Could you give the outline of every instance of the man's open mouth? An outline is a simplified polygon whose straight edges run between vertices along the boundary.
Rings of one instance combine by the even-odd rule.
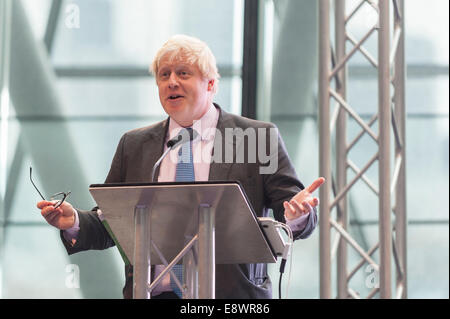
[[[179,99],[183,97],[182,95],[171,95],[167,98],[170,100],[175,100]]]

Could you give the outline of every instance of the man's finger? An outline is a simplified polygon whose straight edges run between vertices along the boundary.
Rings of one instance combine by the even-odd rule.
[[[325,182],[325,178],[321,177],[317,179],[311,184],[311,185],[307,187],[307,191],[311,193],[312,193],[318,188]]]
[[[315,197],[307,203],[311,204],[310,205],[314,207],[319,205],[319,199],[316,197]]]
[[[289,211],[292,215],[293,214],[295,213],[295,209],[289,202],[285,201],[284,204],[285,209]]]
[[[47,221],[47,222],[51,224],[52,223],[57,219],[58,215],[60,215],[60,213],[55,210],[56,211],[51,212],[45,216],[45,218]]]
[[[290,219],[295,218],[295,209],[289,202],[285,201],[284,203],[285,213],[284,215],[286,219]]]
[[[41,211],[42,216],[46,218],[50,213],[51,215],[51,213],[56,211],[52,205],[51,205],[44,207]]]
[[[47,206],[53,205],[52,204],[52,202],[50,201],[43,200],[45,201],[41,201],[37,203],[37,208],[42,209]]]
[[[294,206],[295,207],[297,212],[301,214],[307,213],[306,212],[306,208],[299,204],[297,201],[294,200],[290,201],[292,202],[292,206]]]
[[[302,203],[305,208],[307,211],[308,212],[313,212],[313,207],[306,201],[305,201]]]

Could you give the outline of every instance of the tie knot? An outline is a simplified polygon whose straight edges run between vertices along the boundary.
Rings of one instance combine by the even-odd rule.
[[[198,133],[191,127],[185,127],[187,128],[182,128],[179,133],[179,136],[181,136],[181,139],[182,143],[183,143],[194,140],[197,137]]]

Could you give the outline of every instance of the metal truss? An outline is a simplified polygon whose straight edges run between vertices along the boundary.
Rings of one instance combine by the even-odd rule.
[[[344,0],[334,0],[334,51],[330,44],[330,0],[320,0],[319,9],[319,94],[320,174],[328,180],[327,186],[320,189],[321,212],[320,225],[320,298],[332,298],[332,259],[336,257],[337,298],[361,298],[361,292],[350,285],[350,281],[369,264],[378,276],[377,281],[373,286],[360,287],[362,291],[368,292],[366,297],[407,298],[406,199],[405,153],[405,97],[404,24],[404,0],[365,0],[358,2],[351,10],[345,11],[349,2]],[[357,196],[354,185],[363,182],[378,198],[378,242],[366,251],[350,234],[347,202],[350,194]],[[358,51],[378,73],[378,108],[374,110],[373,115],[367,123],[357,112],[347,99],[347,85],[348,81],[347,66]],[[377,18],[373,26],[368,26],[367,33],[358,41],[350,32],[349,23],[365,6],[370,6],[376,14]],[[375,154],[366,154],[366,163],[361,169],[350,158],[350,151],[363,143],[363,137],[372,141],[376,148]],[[377,54],[376,58],[363,46],[377,34]],[[349,270],[349,247],[357,252],[361,259]],[[350,136],[348,126],[356,122],[360,127],[360,134]],[[367,173],[370,168],[378,170],[378,183],[370,179]],[[394,294],[392,292],[394,272],[396,282]],[[332,232],[336,234],[332,244],[331,240]],[[333,161],[332,146],[336,152]],[[378,132],[373,128],[376,123],[378,127]],[[376,209],[366,206],[367,211]],[[333,112],[329,107],[333,103]],[[393,171],[390,163],[394,162]]]

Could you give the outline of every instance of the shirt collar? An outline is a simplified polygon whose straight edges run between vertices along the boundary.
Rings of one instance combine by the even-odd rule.
[[[214,138],[215,134],[215,129],[217,125],[218,118],[219,112],[212,103],[207,112],[198,120],[194,121],[192,128],[198,133],[198,137],[193,141],[195,142],[199,140],[199,136],[202,141],[208,141]],[[177,136],[183,127],[179,125],[176,121],[171,119],[169,122],[169,136],[167,140],[169,140]]]

